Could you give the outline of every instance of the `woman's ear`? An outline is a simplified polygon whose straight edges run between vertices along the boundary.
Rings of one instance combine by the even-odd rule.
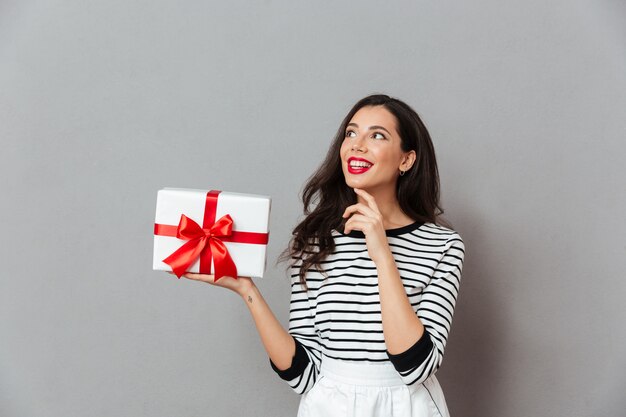
[[[416,159],[416,154],[414,150],[412,150],[408,152],[403,156],[402,161],[400,167],[399,167],[401,171],[408,171],[413,165]]]

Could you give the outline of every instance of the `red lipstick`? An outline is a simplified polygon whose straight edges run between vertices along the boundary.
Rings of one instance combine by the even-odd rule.
[[[361,158],[354,157],[350,157],[347,162],[347,169],[350,174],[360,174],[364,173],[370,169],[374,164],[365,159]]]

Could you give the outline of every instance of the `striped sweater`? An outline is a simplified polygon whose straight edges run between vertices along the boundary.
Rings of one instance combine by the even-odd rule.
[[[306,275],[308,291],[300,286],[298,262],[291,270],[291,293],[289,331],[296,341],[296,353],[289,369],[279,370],[272,362],[271,367],[299,394],[306,392],[315,384],[323,357],[365,363],[391,362],[407,385],[419,384],[435,373],[441,364],[458,293],[464,256],[464,245],[459,233],[432,223],[414,223],[404,227],[386,231],[389,244],[410,302],[425,328],[423,336],[405,352],[393,356],[387,351],[383,333],[376,267],[368,255],[365,238],[362,232],[354,231],[346,235],[333,230],[336,249],[322,264],[327,277],[311,268]]]

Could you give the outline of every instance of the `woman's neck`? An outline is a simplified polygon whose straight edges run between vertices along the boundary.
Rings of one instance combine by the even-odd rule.
[[[392,229],[402,227],[412,223],[415,221],[403,212],[397,199],[395,189],[391,190],[365,190],[374,197],[379,210],[383,218],[383,225],[385,229]],[[357,195],[357,201],[367,206],[367,202]]]

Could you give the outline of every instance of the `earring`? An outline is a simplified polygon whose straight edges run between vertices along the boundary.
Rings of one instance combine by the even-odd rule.
[[[400,170],[400,174],[398,175],[403,176],[406,172],[407,171]]]

